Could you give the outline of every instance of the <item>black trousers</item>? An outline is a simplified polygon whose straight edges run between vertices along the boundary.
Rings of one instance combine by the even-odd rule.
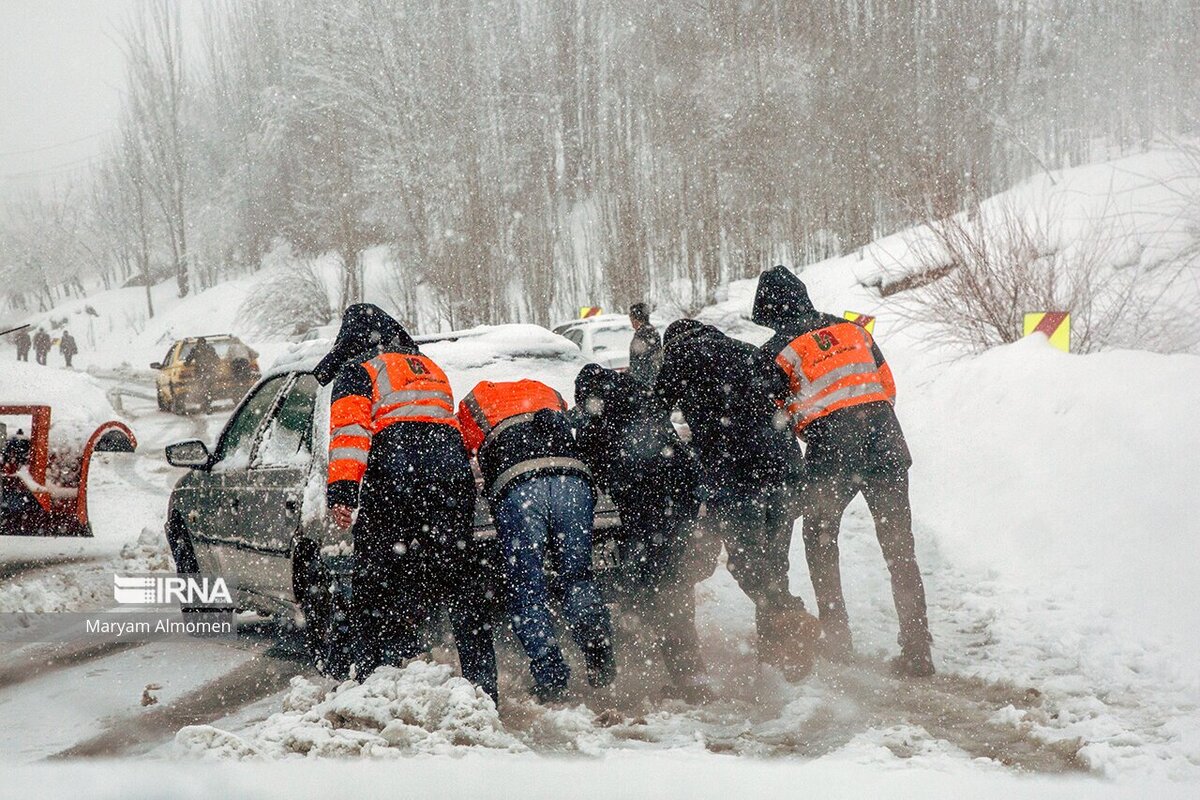
[[[354,557],[349,618],[353,662],[360,679],[381,665],[396,665],[429,649],[431,637],[443,609],[448,613],[463,676],[497,699],[498,691],[493,636],[501,607],[500,559],[494,542],[476,542],[471,534],[475,495],[473,482],[455,481],[364,487],[362,505],[354,530]]]
[[[809,476],[808,509],[803,522],[803,534],[807,560],[825,636],[832,646],[848,651],[852,645],[840,574],[838,539],[841,519],[848,504],[861,491],[874,519],[877,537],[890,574],[894,601],[899,621],[899,643],[903,649],[926,649],[931,640],[928,628],[925,592],[915,554],[907,470],[898,467],[887,471],[860,473],[836,472]]]
[[[699,503],[689,499],[680,500],[652,495],[618,505],[625,534],[621,542],[621,578],[619,587],[631,613],[637,615],[658,648],[670,680],[679,686],[705,674],[695,623],[695,583],[713,573],[720,547],[705,547],[694,534]]]
[[[789,552],[795,516],[786,486],[768,485],[747,496],[722,501],[712,509],[717,522],[717,528],[728,554],[728,569],[742,590],[755,602],[757,618],[761,621],[764,615],[777,610],[803,608],[801,599],[791,595],[788,589]]]

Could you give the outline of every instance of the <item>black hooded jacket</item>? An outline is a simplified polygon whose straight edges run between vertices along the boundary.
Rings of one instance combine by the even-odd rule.
[[[455,426],[420,422],[398,422],[373,435],[362,495],[393,491],[403,485],[473,483],[468,457],[461,434]],[[323,386],[333,382],[331,402],[352,395],[372,397],[372,378],[363,364],[382,353],[420,354],[417,344],[398,322],[380,308],[370,304],[356,304],[346,308],[335,344],[314,370],[314,375]],[[328,505],[367,506],[368,497],[359,498],[359,484],[345,479],[327,486]]]
[[[654,389],[669,409],[679,406],[692,433],[691,445],[702,463],[704,488],[713,501],[750,498],[761,489],[799,476],[800,449],[777,402],[787,395],[787,380],[781,369],[761,350],[695,320],[684,319],[670,324],[664,338],[664,362]]]
[[[911,464],[911,458],[898,420],[890,403],[876,402],[840,409],[809,423],[803,431],[807,446],[805,462],[809,474],[907,469]],[[796,338],[833,325],[844,324],[847,319],[815,310],[803,281],[781,264],[760,275],[752,313],[753,323],[775,330],[775,335],[763,347],[763,351],[773,360]],[[884,365],[885,359],[877,343],[872,343],[872,349],[877,367]]]
[[[670,420],[670,412],[647,386],[629,375],[591,364],[584,366],[575,380],[575,407],[581,410],[577,435],[578,452],[600,487],[610,495],[620,508],[648,504],[661,506],[667,497],[680,501],[694,499],[699,482],[699,467],[689,449],[679,438]]]

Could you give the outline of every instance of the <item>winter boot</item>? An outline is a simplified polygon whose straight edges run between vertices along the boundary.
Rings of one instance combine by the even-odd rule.
[[[852,639],[848,626],[836,623],[831,624],[822,622],[822,638],[820,644],[821,656],[827,660],[841,664],[848,664],[853,662],[855,657]]]
[[[544,705],[555,704],[563,702],[566,698],[567,694],[567,686],[554,684],[537,684],[532,688],[532,693],[537,702]]]
[[[684,682],[682,683],[672,683],[665,686],[661,689],[661,695],[664,699],[673,700],[679,700],[690,705],[705,705],[717,701],[717,695],[706,682]]]
[[[802,681],[811,673],[817,652],[821,629],[818,619],[810,614],[800,605],[772,610],[759,616],[759,661],[779,668],[789,682]]]
[[[612,646],[599,646],[588,648],[585,653],[587,681],[591,687],[598,688],[608,686],[614,681],[616,673],[615,660]]]
[[[903,647],[901,654],[891,660],[890,664],[893,673],[900,677],[909,678],[920,678],[929,677],[935,674],[935,670],[928,643]]]

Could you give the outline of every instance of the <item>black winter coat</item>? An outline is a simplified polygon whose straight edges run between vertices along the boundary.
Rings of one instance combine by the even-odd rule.
[[[800,450],[777,400],[787,395],[787,380],[781,369],[761,349],[729,337],[711,326],[687,319],[675,321],[666,331],[663,365],[654,389],[669,409],[679,406],[692,433],[691,445],[702,463],[703,484],[707,498],[716,501],[752,498],[763,487],[798,479],[801,468]]]
[[[400,422],[390,425],[372,437],[369,458],[360,498],[358,484],[349,480],[338,481],[326,487],[328,505],[382,507],[388,505],[387,498],[371,496],[407,491],[416,486],[444,485],[448,496],[474,496],[473,478],[465,446],[460,431],[452,425],[423,422]],[[316,367],[314,374],[322,385],[333,382],[331,402],[352,395],[372,397],[372,380],[362,364],[382,353],[420,354],[418,346],[400,324],[381,309],[371,304],[356,304],[347,308],[336,340],[330,352]]]
[[[653,386],[662,363],[663,357],[661,339],[656,329],[651,325],[647,323],[636,330],[630,344],[629,367],[628,374],[649,387]]]
[[[682,502],[695,499],[700,479],[699,467],[689,448],[682,442],[671,423],[669,411],[647,386],[628,375],[590,364],[582,369],[575,381],[575,406],[587,413],[578,415],[577,441],[580,457],[587,464],[600,488],[609,494],[620,508],[645,505],[661,506],[668,497]]]
[[[808,424],[804,430],[803,438],[807,445],[805,462],[807,471],[813,475],[834,473],[875,472],[909,468],[911,457],[898,420],[890,403],[875,402],[837,410]],[[751,318],[756,324],[773,329],[777,334],[763,346],[763,350],[772,360],[796,338],[833,325],[845,323],[845,318],[817,311],[813,306],[804,283],[783,266],[776,266],[760,276]],[[877,342],[872,348],[877,366],[886,364]]]

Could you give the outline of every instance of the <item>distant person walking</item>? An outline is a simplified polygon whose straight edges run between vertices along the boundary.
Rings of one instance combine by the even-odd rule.
[[[72,368],[72,359],[78,352],[78,346],[76,341],[68,330],[64,330],[60,340],[60,352],[64,359],[67,368]]]
[[[35,354],[36,363],[44,366],[47,362],[47,356],[52,346],[52,341],[50,336],[44,329],[39,328],[34,335],[32,339],[32,344]]]
[[[14,341],[17,351],[17,360],[28,362],[32,341],[27,328],[23,328],[14,334]]]
[[[646,303],[637,303],[630,307],[629,316],[631,324],[635,331],[630,347],[629,364],[629,374],[649,387],[653,386],[663,361],[663,349],[660,335],[650,322],[649,308]]]

